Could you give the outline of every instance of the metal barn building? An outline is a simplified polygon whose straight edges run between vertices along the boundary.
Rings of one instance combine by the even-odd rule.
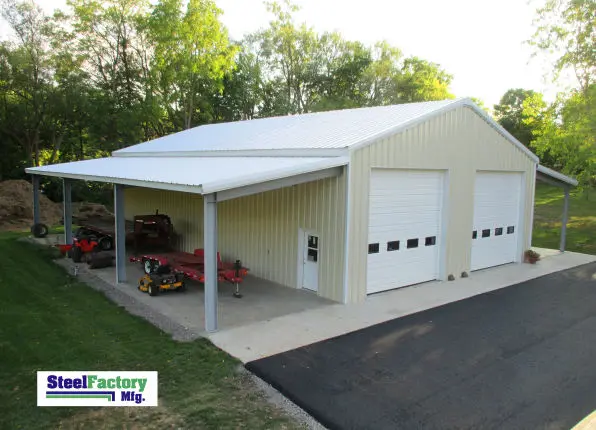
[[[227,259],[241,259],[254,275],[288,287],[308,289],[321,296],[344,303],[359,302],[371,294],[428,281],[473,276],[473,271],[522,260],[524,251],[531,246],[535,182],[537,178],[561,186],[566,194],[577,181],[540,166],[538,158],[468,99],[460,99],[308,114],[202,126],[113,152],[112,157],[26,169],[29,174],[63,177],[66,185],[71,179],[115,183],[116,231],[122,232],[124,220],[140,213],[167,212],[181,237],[180,250],[205,249],[205,263],[214,267],[216,249]],[[217,329],[217,279],[207,267],[205,285],[206,329]],[[116,235],[118,281],[125,282],[123,234]]]

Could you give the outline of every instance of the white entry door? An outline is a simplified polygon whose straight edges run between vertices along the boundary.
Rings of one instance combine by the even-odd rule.
[[[318,276],[319,256],[320,250],[319,245],[319,237],[316,235],[311,233],[305,232],[303,241],[304,245],[303,256],[303,278],[302,287],[312,291],[318,291]]]
[[[367,272],[367,293],[369,294],[432,280],[438,278],[442,220],[444,173],[440,171],[427,171],[384,169],[372,169],[371,176],[369,206],[369,232]]]
[[[518,261],[518,238],[522,228],[519,224],[521,205],[521,191],[522,177],[521,173],[511,172],[477,172],[476,177],[474,199],[474,216],[472,236],[471,271]]]

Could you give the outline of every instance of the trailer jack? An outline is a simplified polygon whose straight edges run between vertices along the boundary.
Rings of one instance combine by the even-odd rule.
[[[240,270],[242,269],[242,265],[240,260],[236,260],[234,264],[235,274],[236,279],[235,282],[235,291],[232,295],[236,298],[242,298],[242,294],[239,291],[239,284],[238,279],[240,276]]]

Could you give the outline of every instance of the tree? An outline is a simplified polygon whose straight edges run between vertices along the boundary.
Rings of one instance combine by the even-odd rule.
[[[494,105],[494,115],[498,122],[509,132],[527,147],[531,147],[531,142],[533,138],[533,131],[532,122],[524,121],[524,102],[529,98],[536,98],[539,94],[532,90],[527,90],[520,88],[515,89],[509,89],[501,98],[499,104]],[[541,94],[539,99],[542,100]]]
[[[561,95],[553,104],[547,105],[537,93],[524,101],[523,111],[524,121],[527,125],[533,128],[534,139],[533,144],[543,164],[577,177],[582,186],[596,186],[596,83],[587,89],[586,94],[578,90],[574,91],[567,95]]]
[[[547,0],[543,7],[538,8],[535,22],[537,29],[530,43],[537,48],[538,52],[554,52],[556,56],[553,73],[555,80],[563,70],[572,70],[577,80],[581,91],[585,94],[596,77],[596,2],[592,0]]]
[[[438,64],[426,61],[417,57],[409,57],[404,60],[401,69],[398,87],[400,102],[418,102],[432,100],[440,100],[454,98],[449,89],[453,76],[442,70]]]
[[[578,177],[582,185],[594,186],[596,155],[596,84],[594,80],[596,75],[596,2],[592,0],[547,0],[543,7],[537,9],[537,17],[535,21],[538,26],[531,42],[536,48],[538,53],[554,54],[556,58],[553,68],[553,76],[555,80],[562,71],[571,70],[577,79],[577,88],[565,94],[560,94],[555,102],[550,106],[542,109],[540,127],[534,131],[535,138],[533,143],[540,154],[548,154],[552,165]],[[528,117],[524,122],[529,123],[533,122],[531,109],[527,107]],[[531,99],[523,104],[530,105]]]
[[[211,122],[210,114],[201,121],[200,115],[206,113],[205,109],[201,110],[203,101],[214,93],[222,92],[224,76],[233,69],[236,47],[229,42],[227,32],[219,20],[220,11],[211,0],[190,0],[183,14],[181,0],[161,0],[156,4],[149,21],[151,38],[155,46],[155,55],[152,65],[155,84],[174,129],[189,128],[202,122]]]
[[[14,46],[5,42],[0,49],[0,61],[2,65],[2,79],[1,96],[3,100],[1,130],[2,134],[20,147],[27,158],[29,165],[37,166],[39,162],[41,132],[48,108],[48,99],[53,90],[48,66],[49,58],[49,47],[46,39],[49,29],[49,20],[35,3],[28,1],[18,3],[13,0],[4,0],[2,4],[2,17],[6,20],[17,37],[18,45]]]

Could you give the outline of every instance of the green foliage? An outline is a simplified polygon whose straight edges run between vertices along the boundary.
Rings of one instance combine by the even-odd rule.
[[[494,114],[496,119],[502,126],[522,143],[526,146],[529,147],[533,137],[533,131],[532,122],[524,122],[523,111],[524,101],[529,98],[542,96],[532,90],[527,90],[520,88],[508,90],[502,97],[499,104],[494,106]]]
[[[596,74],[596,2],[592,0],[547,0],[543,7],[537,9],[535,22],[538,27],[530,43],[536,48],[538,53],[546,52],[556,56],[553,73],[555,80],[563,70],[571,70],[578,81],[580,90],[585,92],[594,81]]]
[[[437,64],[415,57],[405,57],[399,49],[382,41],[369,48],[358,41],[345,40],[340,33],[318,33],[305,23],[297,24],[294,18],[297,7],[289,1],[266,3],[272,18],[267,27],[249,35],[239,42],[231,42],[220,20],[221,12],[212,0],[68,0],[65,9],[48,16],[31,0],[1,0],[3,14],[16,36],[15,42],[0,41],[0,147],[4,156],[0,161],[0,180],[24,176],[23,168],[29,165],[47,164],[107,156],[114,150],[202,124],[310,112],[450,98],[449,86],[452,78]],[[48,192],[53,195],[53,182],[48,182]]]
[[[556,102],[549,106],[541,100],[534,97],[524,101],[524,123],[534,128],[534,139],[532,143],[539,155],[548,157],[550,166],[576,176],[582,185],[592,187],[596,184],[596,84],[592,84],[587,90],[585,94],[579,91],[574,91],[566,95],[561,95]]]
[[[577,87],[565,93],[560,93],[552,104],[546,103],[542,95],[531,90],[511,89],[503,97],[499,105],[495,105],[495,114],[500,123],[523,143],[534,150],[541,158],[541,163],[579,178],[581,187],[593,187],[596,183],[596,84],[594,80],[596,73],[596,2],[592,0],[546,0],[544,4],[536,10],[536,19],[537,29],[530,43],[536,48],[535,54],[544,55],[548,58],[554,58],[551,74],[556,82],[563,72],[570,72],[577,78]]]

